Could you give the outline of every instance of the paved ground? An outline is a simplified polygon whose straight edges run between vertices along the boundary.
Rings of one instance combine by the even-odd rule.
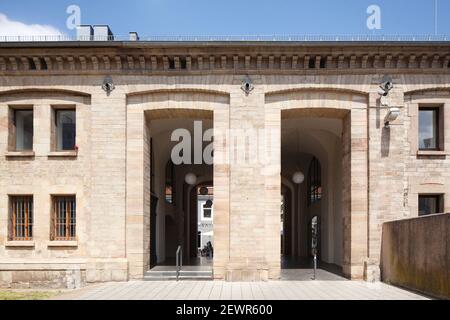
[[[376,300],[380,299],[387,300],[422,300],[427,298],[414,293],[381,283],[372,284],[356,281],[349,281],[333,274],[319,269],[318,281],[311,281],[312,272],[308,270],[288,270],[288,274],[284,274],[285,281],[279,281],[248,283],[249,282],[233,283],[218,281],[203,281],[155,282],[135,281],[124,283],[109,283],[96,285],[61,295],[56,299],[73,300]]]

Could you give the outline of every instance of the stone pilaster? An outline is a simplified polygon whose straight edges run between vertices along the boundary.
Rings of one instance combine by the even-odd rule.
[[[362,279],[364,272],[364,265],[367,255],[367,243],[368,195],[367,191],[368,183],[368,170],[367,166],[368,148],[367,123],[367,109],[356,105],[344,119],[343,136],[343,230],[344,243],[343,270],[345,275],[353,279]]]

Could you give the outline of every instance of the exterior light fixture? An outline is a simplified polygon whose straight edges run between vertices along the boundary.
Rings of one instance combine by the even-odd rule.
[[[244,79],[242,83],[241,89],[244,91],[247,96],[254,90],[254,86],[252,81],[248,75],[244,78]]]
[[[299,171],[294,174],[292,179],[294,183],[299,185],[303,183],[305,179],[305,177],[303,173]]]
[[[115,89],[115,85],[112,78],[110,76],[106,76],[104,80],[102,86],[102,88],[107,94],[109,96],[111,92]]]
[[[188,173],[185,178],[185,182],[189,185],[191,185],[191,186],[196,184],[197,182],[197,176],[193,173]]]
[[[386,75],[382,78],[379,91],[378,92],[380,96],[384,96],[384,97],[388,96],[389,92],[394,88],[394,83],[392,77]]]
[[[389,111],[384,120],[385,128],[389,128],[390,123],[398,119],[398,118],[400,114],[400,109],[396,107],[389,107],[389,99],[387,98],[390,92],[394,87],[394,83],[392,77],[385,75],[382,79],[380,84],[380,88],[378,92],[381,97],[381,106],[389,109]]]
[[[396,107],[391,107],[389,110],[389,111],[385,118],[385,127],[388,128],[391,122],[394,122],[399,117],[400,113],[400,109]]]

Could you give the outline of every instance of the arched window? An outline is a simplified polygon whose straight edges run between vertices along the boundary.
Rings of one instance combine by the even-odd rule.
[[[308,193],[307,197],[308,205],[309,206],[322,199],[322,194],[321,171],[321,167],[320,163],[318,159],[314,157],[310,165],[308,176]]]
[[[175,168],[174,164],[171,160],[167,163],[166,167],[166,171],[165,190],[165,199],[167,203],[175,205],[175,197],[176,199],[175,190]]]

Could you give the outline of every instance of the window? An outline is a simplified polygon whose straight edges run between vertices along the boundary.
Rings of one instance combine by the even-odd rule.
[[[307,201],[309,206],[318,201],[322,200],[322,195],[321,172],[321,166],[319,160],[314,157],[310,165],[308,176],[308,193],[307,197],[308,197]]]
[[[53,199],[52,219],[51,234],[51,241],[71,241],[76,240],[76,201],[75,196],[54,196]]]
[[[210,200],[205,203],[204,203],[202,208],[203,214],[203,219],[212,219],[212,201]]]
[[[441,213],[445,212],[444,211],[444,199],[443,195],[419,195],[419,216],[423,216]]]
[[[76,140],[76,113],[75,109],[56,109],[55,112],[56,149],[58,151],[68,151],[75,150]]]
[[[33,109],[11,109],[12,119],[12,124],[10,127],[10,150],[19,151],[29,151],[33,150]]]
[[[171,204],[175,204],[175,168],[174,164],[171,160],[167,163],[166,168],[166,172],[165,193],[165,198],[167,203]]]
[[[9,239],[11,241],[29,241],[33,239],[33,196],[10,196],[10,206]]]
[[[441,145],[440,140],[440,107],[420,107],[419,110],[419,150],[439,150]]]

